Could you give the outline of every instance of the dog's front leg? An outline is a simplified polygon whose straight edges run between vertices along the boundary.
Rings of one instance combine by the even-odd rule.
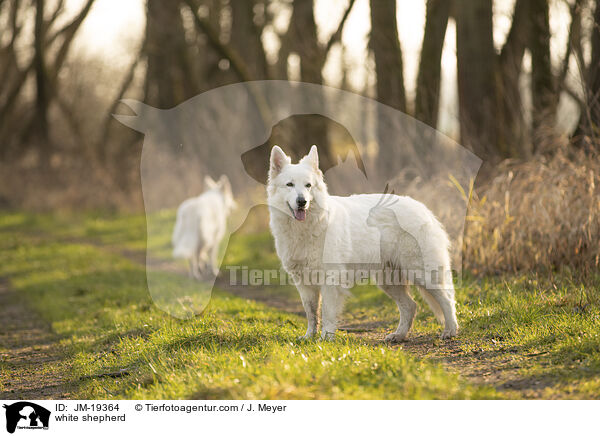
[[[342,310],[344,301],[342,293],[335,287],[324,286],[322,290],[322,331],[321,338],[325,340],[333,340],[335,337],[335,333],[337,329],[337,320]]]
[[[314,287],[300,285],[296,286],[300,294],[303,306],[305,310],[308,324],[306,334],[300,338],[302,339],[307,339],[315,335],[317,328],[317,314],[319,298],[319,289]]]

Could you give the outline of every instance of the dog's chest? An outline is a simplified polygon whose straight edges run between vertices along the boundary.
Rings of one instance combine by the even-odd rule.
[[[303,227],[290,225],[279,228],[274,228],[273,231],[277,253],[280,258],[285,269],[289,272],[322,267],[322,258],[324,246],[324,235],[309,226],[304,227],[304,223],[300,225]]]

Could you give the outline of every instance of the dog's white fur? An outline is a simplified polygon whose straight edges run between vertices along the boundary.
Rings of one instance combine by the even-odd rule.
[[[428,208],[411,197],[380,194],[365,194],[342,197],[329,195],[319,165],[316,145],[298,164],[292,164],[290,159],[277,145],[271,151],[269,178],[267,191],[270,214],[270,227],[275,240],[276,251],[285,269],[296,282],[308,320],[305,339],[317,333],[317,311],[320,293],[322,302],[322,338],[331,338],[335,334],[346,291],[338,285],[315,286],[301,279],[307,270],[327,271],[336,268],[347,271],[361,267],[355,259],[370,260],[382,271],[397,269],[422,271],[414,281],[440,322],[444,323],[442,338],[450,338],[457,334],[458,327],[455,310],[454,288],[451,277],[448,236],[439,222]],[[397,304],[400,314],[400,321],[396,331],[384,339],[394,342],[405,340],[410,329],[416,312],[416,304],[409,293],[409,286],[388,284],[380,286]],[[436,287],[430,285],[424,278],[428,271],[443,271]],[[324,263],[324,252],[337,254],[335,263]],[[303,213],[296,200],[302,196],[306,202]],[[388,206],[380,206],[383,200]]]
[[[172,237],[173,251],[173,257],[187,259],[189,263],[190,275],[199,280],[205,273],[210,272],[217,276],[218,270],[218,252],[220,243],[225,233],[227,218],[235,205],[229,180],[226,176],[222,175],[217,183],[209,175],[204,178],[205,190],[200,196],[185,200],[178,208],[176,220]]]

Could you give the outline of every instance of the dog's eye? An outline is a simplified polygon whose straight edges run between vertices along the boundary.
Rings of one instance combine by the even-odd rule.
[[[295,186],[294,185],[294,183],[290,182],[286,184],[286,186],[291,187]]]
[[[312,185],[309,183],[308,182],[305,186],[306,188],[310,188]]]

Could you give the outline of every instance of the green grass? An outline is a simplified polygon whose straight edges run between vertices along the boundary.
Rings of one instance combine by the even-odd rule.
[[[148,294],[144,267],[125,257],[124,252],[144,252],[147,243],[153,255],[168,259],[172,212],[161,213],[152,218],[164,223],[164,232],[155,232],[147,242],[144,216],[135,215],[32,215],[16,213],[0,215],[0,277],[6,277],[49,322],[61,338],[72,366],[73,396],[77,398],[257,398],[288,399],[334,398],[338,399],[517,398],[534,389],[538,396],[549,398],[598,398],[600,394],[600,341],[599,278],[580,284],[566,271],[544,278],[531,274],[512,277],[477,279],[467,276],[457,292],[460,336],[449,344],[437,339],[440,329],[428,310],[419,310],[412,335],[428,340],[427,351],[385,346],[378,340],[398,321],[395,305],[379,290],[371,286],[353,289],[345,313],[344,324],[374,325],[369,334],[341,333],[335,342],[301,342],[295,339],[304,332],[305,319],[216,289],[203,315],[179,321],[160,310]],[[225,254],[225,264],[267,269],[280,267],[268,233],[248,234],[241,232],[233,236]],[[453,370],[457,365],[504,374],[518,387],[498,390],[482,381],[458,376]],[[186,295],[194,295],[195,285],[184,277],[168,272],[153,272],[153,281]],[[292,286],[269,286],[263,291],[282,299],[299,300]],[[116,378],[99,376],[126,369],[128,375]],[[442,361],[456,362],[445,370]]]
[[[344,335],[333,343],[316,341],[300,342],[295,339],[303,333],[303,319],[217,290],[213,294],[208,308],[202,315],[189,320],[178,320],[160,311],[148,296],[145,271],[140,265],[97,246],[78,242],[68,242],[69,236],[78,237],[82,228],[106,228],[104,224],[71,224],[74,235],[65,234],[62,218],[48,217],[31,218],[5,215],[0,221],[0,276],[9,278],[13,287],[24,294],[35,309],[51,322],[53,328],[61,337],[72,366],[73,396],[83,398],[404,398],[488,398],[494,395],[493,390],[470,385],[436,365],[381,345],[375,346],[360,339]],[[193,283],[184,278],[163,273],[165,280],[183,287],[193,287]],[[129,375],[117,378],[97,376],[126,369]],[[104,230],[95,236],[117,235],[120,231]],[[116,219],[116,227],[122,227],[122,219]],[[35,232],[28,226],[36,222]]]

